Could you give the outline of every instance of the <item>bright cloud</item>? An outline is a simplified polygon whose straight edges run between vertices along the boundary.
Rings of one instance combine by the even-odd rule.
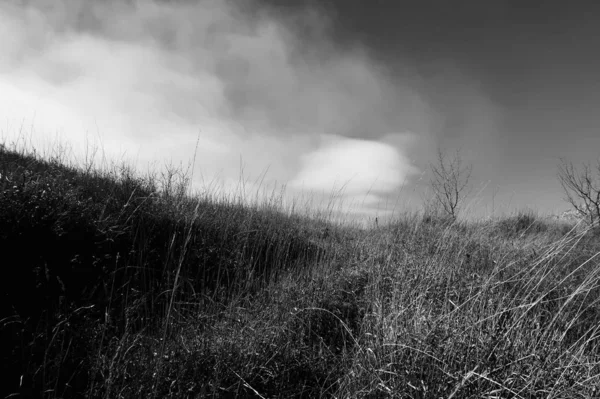
[[[391,193],[405,183],[407,178],[418,171],[407,158],[391,145],[379,142],[339,137],[331,137],[320,147],[302,157],[302,167],[298,174],[291,183],[291,187],[301,187],[306,189],[327,192],[338,189],[343,191],[344,196],[367,196],[370,200],[374,200],[374,194],[382,194]]]
[[[398,188],[415,169],[406,157],[407,146],[380,141],[388,131],[416,130],[417,134],[425,133],[428,122],[427,108],[419,95],[407,85],[392,80],[385,70],[359,47],[337,50],[327,35],[327,17],[310,8],[293,16],[281,16],[258,4],[223,0],[210,0],[199,2],[42,0],[0,3],[0,108],[2,136],[10,141],[24,132],[37,145],[58,133],[80,155],[89,138],[101,137],[102,148],[109,157],[119,157],[125,152],[143,167],[154,160],[188,164],[198,143],[195,177],[207,182],[220,177],[227,188],[240,179],[240,169],[252,181],[268,168],[265,182],[293,182],[289,186],[328,190],[336,183],[350,181],[345,190],[355,196],[376,199]],[[321,33],[306,40],[295,27],[303,25]]]

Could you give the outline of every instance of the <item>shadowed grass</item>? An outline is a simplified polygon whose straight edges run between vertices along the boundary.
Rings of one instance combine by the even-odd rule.
[[[597,235],[564,223],[543,220],[529,210],[497,221],[458,222],[420,215],[404,215],[388,225],[367,229],[333,224],[323,218],[302,216],[283,209],[276,193],[261,202],[248,203],[234,197],[189,193],[189,177],[180,169],[170,166],[161,174],[140,175],[125,164],[111,167],[71,166],[59,157],[42,157],[2,146],[0,153],[0,252],[3,256],[2,301],[0,320],[3,394],[42,397],[368,397],[457,398],[480,397],[597,397],[600,384],[598,342],[600,325],[598,256],[600,245]]]

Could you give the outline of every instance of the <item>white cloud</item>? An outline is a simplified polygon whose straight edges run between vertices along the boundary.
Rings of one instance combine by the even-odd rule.
[[[0,3],[0,109],[2,132],[9,140],[19,135],[22,121],[36,144],[58,133],[81,154],[87,138],[101,136],[103,149],[108,156],[119,157],[124,152],[138,159],[140,168],[151,161],[171,160],[188,164],[198,138],[197,175],[209,180],[219,175],[225,183],[239,180],[241,158],[245,176],[252,180],[269,167],[266,182],[304,181],[307,188],[332,189],[338,175],[340,183],[351,178],[346,192],[365,196],[370,187],[377,198],[398,188],[412,170],[403,153],[403,145],[376,141],[388,131],[401,131],[413,126],[427,126],[427,112],[421,97],[407,86],[395,81],[360,47],[337,50],[327,35],[327,17],[310,10],[290,16],[277,15],[257,5],[251,16],[237,1],[215,0],[196,2],[43,0]],[[322,33],[309,41],[295,31],[293,24],[305,24]],[[323,145],[321,137],[342,136]],[[367,140],[343,139],[364,136]]]
[[[416,174],[417,170],[407,158],[394,147],[386,143],[357,139],[351,139],[340,137],[330,137],[323,145],[314,151],[302,157],[302,168],[290,184],[293,188],[301,188],[323,192],[328,192],[334,189],[342,190],[343,196],[352,197],[364,197],[367,204],[376,202],[379,194],[390,194],[402,186],[412,174]]]

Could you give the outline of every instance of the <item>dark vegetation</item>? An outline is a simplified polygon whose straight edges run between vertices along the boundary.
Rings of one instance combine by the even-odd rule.
[[[0,146],[0,251],[2,262],[0,324],[1,397],[158,397],[356,397],[455,398],[498,397],[531,398],[596,397],[600,395],[599,235],[562,222],[545,220],[529,210],[497,221],[463,222],[430,216],[406,215],[388,225],[369,229],[337,225],[317,216],[312,218],[284,212],[276,197],[254,205],[210,194],[187,196],[187,176],[178,170],[144,177],[129,167],[74,167],[58,157],[46,158]]]

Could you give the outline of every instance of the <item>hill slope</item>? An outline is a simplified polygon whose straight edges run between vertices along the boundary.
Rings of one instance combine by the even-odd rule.
[[[0,152],[0,252],[2,256],[1,358],[4,394],[53,397],[456,397],[591,397],[600,383],[598,360],[599,296],[598,237],[570,230],[570,225],[540,220],[529,212],[501,220],[462,224],[407,214],[388,226],[367,230],[341,226],[284,212],[274,201],[251,207],[232,200],[186,196],[186,176],[171,173],[165,182],[152,176],[141,177],[125,165],[108,169],[78,168],[1,147]]]

